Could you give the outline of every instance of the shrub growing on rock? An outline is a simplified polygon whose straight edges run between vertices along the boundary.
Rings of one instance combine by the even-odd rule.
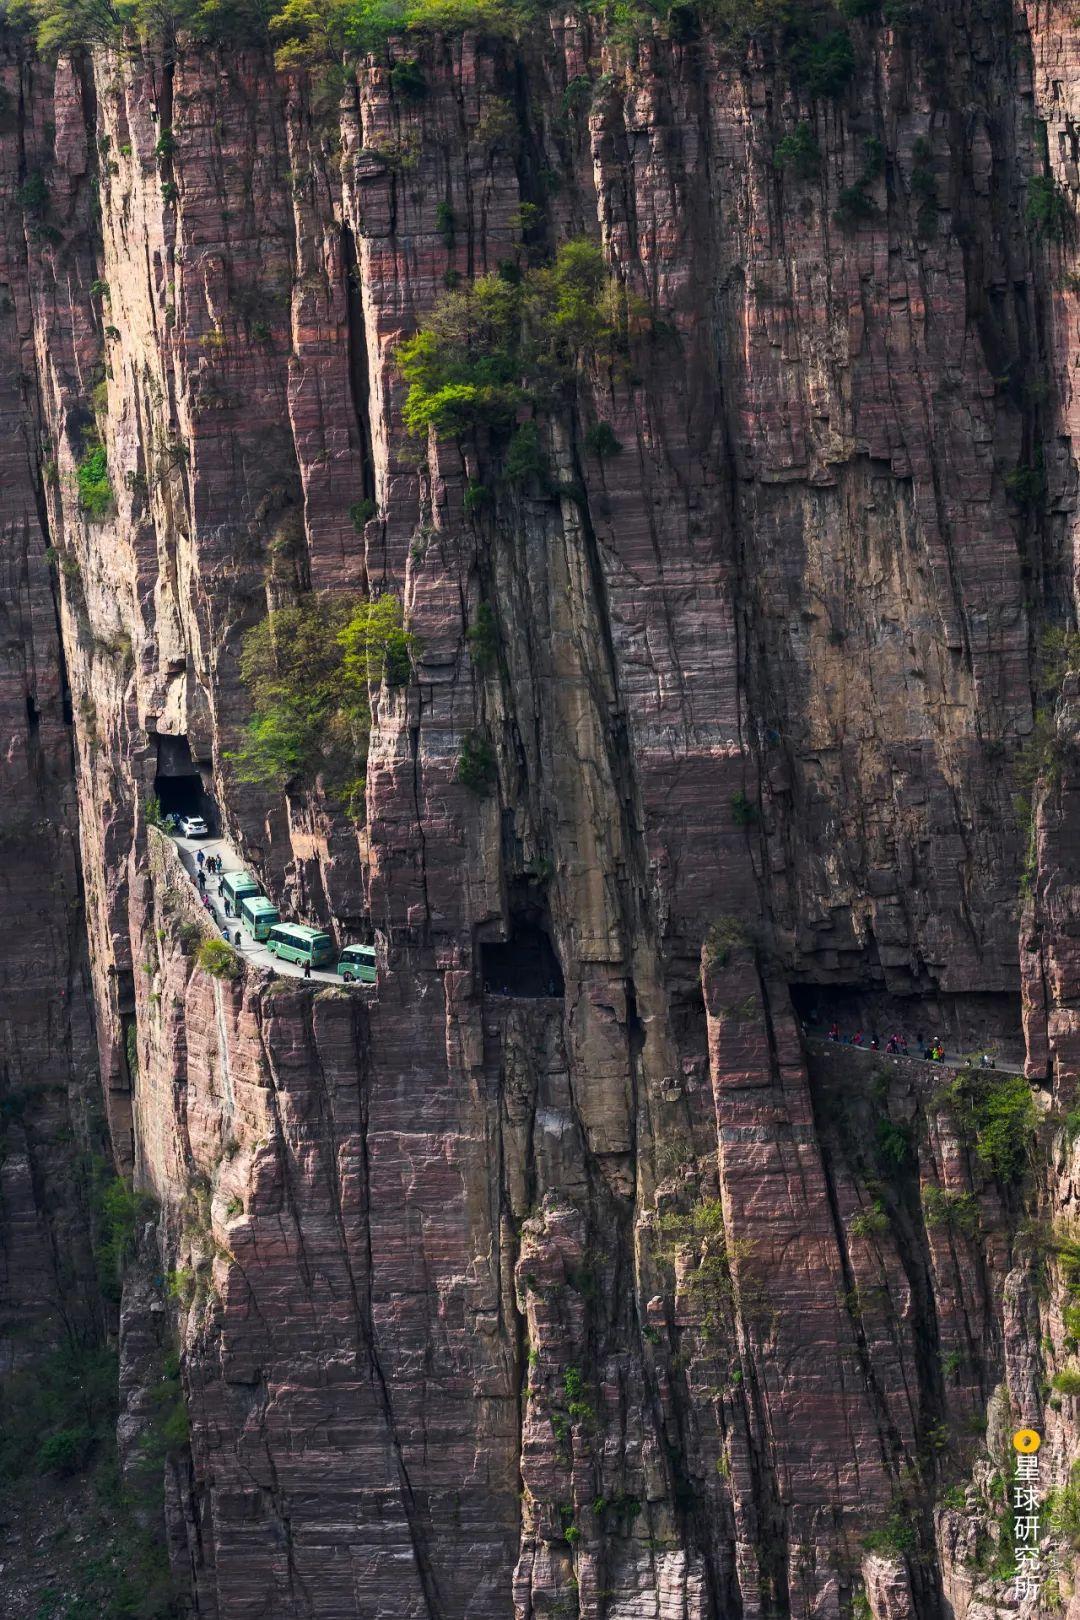
[[[621,453],[623,446],[608,422],[600,421],[590,426],[585,435],[585,445],[587,452],[602,460]]]
[[[486,795],[495,781],[496,773],[496,759],[491,743],[475,731],[468,731],[462,739],[457,768],[457,779],[466,787],[479,796]]]
[[[1068,1542],[1073,1549],[1080,1548],[1080,1463],[1073,1463],[1068,1483],[1051,1492],[1046,1500],[1046,1510],[1052,1530]]]
[[[834,219],[842,228],[855,228],[861,223],[876,218],[878,211],[876,204],[863,188],[863,181],[854,185],[843,188],[839,194],[838,205],[834,213]]]
[[[349,510],[349,516],[357,533],[362,535],[367,522],[374,517],[378,509],[375,501],[370,498],[365,498],[350,505]]]
[[[310,785],[320,776],[332,795],[356,801],[358,783],[362,783],[370,724],[370,691],[384,679],[393,687],[409,680],[413,639],[403,627],[400,601],[390,594],[373,600],[311,595],[294,607],[276,610],[244,635],[240,674],[254,706],[241,748],[232,754],[241,780],[279,786]]]
[[[199,947],[196,958],[199,966],[213,977],[224,980],[234,980],[240,975],[240,959],[235,950],[222,939],[205,939]]]
[[[1022,1076],[999,1072],[970,1069],[961,1072],[940,1095],[939,1102],[949,1109],[961,1134],[972,1143],[979,1158],[990,1173],[1002,1182],[1016,1181],[1023,1175],[1038,1118],[1028,1082]]]
[[[773,154],[774,166],[779,170],[790,172],[797,179],[808,179],[817,173],[820,163],[820,149],[809,123],[801,120],[793,131],[778,142]]]
[[[880,1201],[876,1201],[871,1208],[861,1211],[852,1217],[848,1226],[849,1234],[856,1237],[874,1237],[884,1235],[889,1229],[889,1218]]]
[[[611,282],[598,244],[576,239],[560,248],[552,265],[528,270],[516,280],[490,273],[442,299],[423,328],[398,351],[399,369],[410,386],[403,413],[407,428],[414,435],[437,433],[459,437],[481,426],[508,429],[523,403],[550,404],[571,382],[582,358],[604,356],[613,361],[626,347],[631,329],[641,321],[641,309]]]
[[[968,1236],[975,1236],[979,1228],[979,1213],[978,1202],[972,1193],[958,1190],[927,1187],[922,1196],[924,1222],[928,1228],[948,1228],[959,1231]]]
[[[108,473],[106,450],[99,441],[89,446],[76,470],[78,495],[80,509],[93,521],[102,520],[113,509],[114,495]]]
[[[730,802],[732,818],[736,825],[745,827],[754,824],[758,818],[758,811],[756,806],[742,789],[732,795]]]
[[[723,914],[710,926],[704,945],[704,957],[707,967],[725,967],[733,951],[750,943],[750,936],[744,924],[736,917],[730,914]]]
[[[405,100],[416,102],[422,100],[427,94],[427,83],[419,63],[413,58],[401,58],[394,64],[390,74],[391,87],[395,95]]]
[[[1036,176],[1029,181],[1025,211],[1025,219],[1029,228],[1035,236],[1059,237],[1064,234],[1070,219],[1070,209],[1064,193],[1053,176]]]
[[[466,633],[466,639],[473,664],[479,669],[484,670],[491,668],[496,661],[499,643],[497,627],[494,614],[490,604],[483,602],[478,605],[474,621]]]

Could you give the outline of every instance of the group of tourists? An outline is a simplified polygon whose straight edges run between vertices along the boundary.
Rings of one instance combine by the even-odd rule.
[[[221,871],[222,865],[220,857],[206,856],[203,851],[199,850],[196,855],[197,881],[200,894],[205,897],[207,875],[211,875]]]
[[[836,1043],[874,1051],[879,1050],[879,1043],[876,1035],[871,1035],[868,1040],[861,1029],[852,1034],[841,1032],[838,1024],[834,1021],[828,1032],[828,1039]],[[886,1046],[886,1051],[907,1053],[906,1038],[893,1034]]]
[[[842,1033],[837,1022],[833,1021],[828,1031],[827,1039],[832,1042],[872,1051],[880,1050],[877,1036],[872,1034],[868,1040],[861,1029],[853,1033]],[[926,1042],[923,1031],[919,1031],[915,1038],[918,1054],[926,1062],[945,1063],[946,1051],[941,1041],[935,1037]],[[884,1045],[884,1052],[889,1055],[910,1056],[908,1039],[905,1033],[892,1033]],[[996,1058],[984,1051],[979,1058],[979,1067],[985,1069],[997,1068]]]

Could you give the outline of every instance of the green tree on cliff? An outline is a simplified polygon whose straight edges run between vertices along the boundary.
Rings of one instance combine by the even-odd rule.
[[[295,606],[274,611],[244,635],[240,673],[254,707],[241,748],[232,755],[241,780],[279,786],[310,785],[319,777],[334,796],[355,801],[362,786],[370,723],[370,692],[384,680],[392,687],[408,681],[413,640],[403,626],[400,601],[388,594],[370,602],[351,598],[312,595]]]
[[[38,47],[45,53],[101,44],[118,44],[127,33],[154,42],[172,42],[181,32],[211,42],[275,44],[278,66],[287,69],[341,63],[344,58],[384,48],[390,36],[427,31],[453,35],[472,29],[489,36],[518,37],[543,17],[549,8],[538,0],[0,0],[0,18],[36,35]],[[771,39],[780,58],[811,95],[840,95],[854,72],[854,50],[847,28],[847,17],[868,14],[860,0],[847,0],[839,7],[827,0],[699,0],[692,19],[736,48]],[[692,13],[684,0],[586,0],[583,9],[592,14],[614,40],[629,44],[658,32],[681,35]]]
[[[577,365],[584,356],[614,362],[627,352],[631,335],[647,326],[647,311],[611,279],[599,245],[587,240],[572,240],[560,248],[552,265],[528,270],[518,279],[496,274],[481,276],[467,290],[450,292],[436,306],[425,326],[399,349],[398,364],[409,388],[403,414],[408,431],[419,436],[429,430],[456,436],[478,425],[509,426],[522,404],[550,405],[572,380]]]

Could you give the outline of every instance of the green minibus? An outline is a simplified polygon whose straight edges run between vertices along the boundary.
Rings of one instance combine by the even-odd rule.
[[[247,871],[239,870],[225,873],[221,878],[220,891],[223,898],[231,904],[233,911],[238,913],[241,899],[246,896],[261,894],[261,887],[257,880]]]
[[[256,941],[265,941],[268,937],[272,926],[279,922],[279,912],[272,902],[263,895],[245,895],[241,901],[239,914],[242,921],[247,927]]]
[[[375,983],[377,978],[375,949],[371,946],[353,944],[345,947],[337,964],[337,973],[346,982],[356,981],[370,983]]]
[[[333,957],[333,942],[327,933],[304,925],[279,923],[271,927],[267,941],[267,949],[274,955],[283,960],[320,967],[330,963]]]

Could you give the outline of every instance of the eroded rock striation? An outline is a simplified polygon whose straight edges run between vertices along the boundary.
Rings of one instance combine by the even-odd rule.
[[[595,21],[554,14],[517,47],[471,34],[402,40],[331,80],[242,45],[102,46],[43,62],[15,32],[2,41],[0,390],[5,638],[0,970],[5,1056],[3,1363],[58,1337],[94,1237],[79,1178],[103,1098],[115,1166],[144,1192],[120,1308],[121,1454],[135,1468],[171,1345],[188,1414],[166,1455],[169,1547],[183,1611],[220,1620],[585,1616],[629,1620],[978,1616],[1015,1608],[1003,1497],[1013,1427],[1041,1430],[1045,1588],[1023,1613],[1073,1605],[1076,1306],[1077,895],[1074,393],[1080,278],[1073,227],[1077,24],[1061,7],[956,2],[923,17],[854,20],[855,74],[840,96],[814,99],[767,42],[737,53],[692,26],[627,44]],[[610,278],[639,312],[625,356],[590,359],[536,421],[539,461],[515,481],[498,431],[409,436],[397,353],[450,289],[499,270],[508,284],[576,237],[600,243]],[[308,593],[398,595],[413,643],[408,681],[375,683],[362,815],[321,785],[252,785],[235,762],[251,707],[239,664],[245,630]],[[374,990],[205,971],[198,947],[213,931],[155,813],[185,793],[207,803],[283,911],[378,945]],[[932,1032],[1001,1058],[991,1102],[915,1054]],[[846,1032],[909,1033],[908,1058],[822,1040],[834,1019]],[[109,488],[95,511],[85,461],[100,440]],[[986,1124],[1000,1102],[1017,1159]]]

